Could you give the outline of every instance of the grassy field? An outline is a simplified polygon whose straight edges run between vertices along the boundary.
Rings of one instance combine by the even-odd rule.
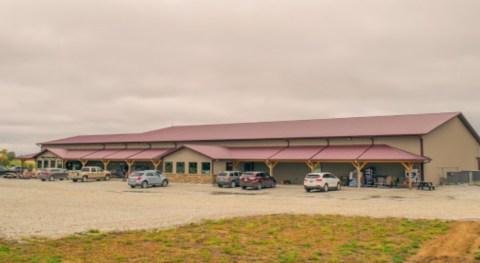
[[[116,233],[106,233],[95,230],[76,234],[60,239],[32,239],[17,241],[0,240],[0,262],[215,262],[369,262],[401,262],[418,251],[423,242],[443,233],[449,228],[451,222],[400,219],[396,218],[376,219],[361,217],[291,215],[274,215],[203,222],[169,230],[147,231],[135,231]]]

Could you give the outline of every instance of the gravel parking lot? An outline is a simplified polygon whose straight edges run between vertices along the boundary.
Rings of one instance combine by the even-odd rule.
[[[289,186],[279,185],[276,189],[250,190],[219,188],[209,185],[185,184],[171,184],[165,188],[131,189],[122,181],[75,183],[68,181],[42,182],[38,180],[10,180],[1,178],[0,183],[0,238],[18,238],[30,236],[56,237],[94,229],[105,231],[127,230],[153,228],[167,228],[208,219],[267,214],[290,213],[357,215],[376,217],[397,217],[458,220],[480,220],[480,187],[463,185],[453,186],[438,186],[436,191],[429,191],[401,189],[344,188],[340,191],[306,193],[301,186]]]

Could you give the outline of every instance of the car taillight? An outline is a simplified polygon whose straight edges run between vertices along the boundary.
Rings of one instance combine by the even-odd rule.
[[[137,177],[137,181],[141,181],[141,178],[143,177],[139,176]]]
[[[309,180],[305,178],[304,181],[305,182],[307,182]]]
[[[229,182],[230,179],[230,176],[226,176],[226,178]]]
[[[317,182],[321,182],[322,180],[322,178],[317,178],[316,180]]]

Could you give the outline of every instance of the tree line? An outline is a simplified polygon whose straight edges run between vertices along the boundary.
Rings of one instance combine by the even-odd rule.
[[[0,152],[0,166],[10,166],[10,163],[14,160],[16,156],[15,152],[11,151],[8,151],[7,149],[2,149]]]

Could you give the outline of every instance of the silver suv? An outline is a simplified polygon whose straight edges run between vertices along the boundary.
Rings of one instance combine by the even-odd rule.
[[[240,180],[241,172],[239,171],[226,171],[219,173],[216,177],[216,182],[218,186],[218,187],[222,187],[226,185],[231,187],[234,188],[240,185]]]
[[[128,180],[128,184],[131,188],[135,188],[137,186],[141,186],[142,188],[146,188],[149,186],[160,186],[164,187],[168,186],[168,178],[161,173],[160,171],[152,170],[147,170],[143,171],[138,171],[132,172],[129,176]]]

